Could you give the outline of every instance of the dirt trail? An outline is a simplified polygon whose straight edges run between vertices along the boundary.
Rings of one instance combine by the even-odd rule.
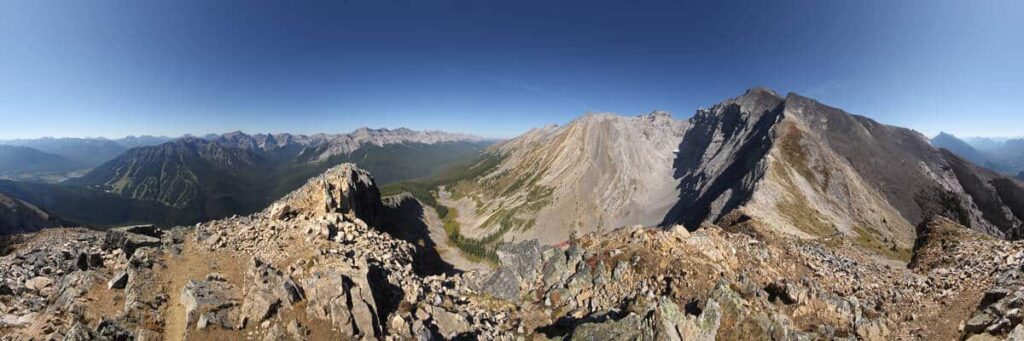
[[[180,301],[181,287],[182,289],[192,275],[185,264],[192,263],[188,260],[193,257],[194,253],[191,241],[186,241],[183,246],[182,253],[177,256],[167,255],[178,259],[167,262],[168,266],[165,270],[165,274],[167,277],[167,284],[164,289],[169,298],[168,307],[164,316],[166,320],[164,335],[164,340],[173,341],[177,341],[184,340],[186,326],[185,315],[185,310]]]
[[[187,239],[184,244],[180,255],[168,255],[167,267],[159,270],[158,275],[163,285],[164,292],[169,298],[168,305],[164,314],[165,321],[164,340],[176,341],[185,339],[187,325],[185,317],[185,309],[181,302],[181,290],[189,280],[200,280],[206,277],[209,273],[218,272],[231,284],[239,288],[243,281],[243,271],[244,267],[237,253],[223,251],[209,252],[194,244],[193,240]]]

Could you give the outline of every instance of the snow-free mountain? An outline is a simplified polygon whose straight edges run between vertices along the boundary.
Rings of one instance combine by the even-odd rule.
[[[90,225],[112,225],[132,223],[153,223],[161,225],[173,225],[254,212],[305,182],[309,178],[343,162],[353,162],[378,173],[381,184],[430,176],[456,161],[472,157],[492,142],[475,136],[434,131],[415,131],[407,129],[375,129],[361,128],[347,134],[294,135],[290,134],[249,134],[235,132],[198,138],[186,137],[155,145],[132,148],[114,158],[95,167],[83,175],[56,185],[12,182],[0,183],[0,191],[29,202],[35,202],[50,209],[59,216]],[[89,202],[93,205],[125,207],[124,200],[129,200],[137,213],[103,215],[82,202]]]
[[[609,230],[632,224],[669,226],[680,223],[693,230],[705,223],[728,224],[753,220],[784,232],[808,238],[842,236],[866,248],[894,257],[906,257],[913,246],[916,226],[932,216],[940,215],[998,238],[1021,239],[1024,216],[1024,188],[1019,181],[984,168],[932,145],[927,137],[913,130],[887,125],[828,106],[794,93],[783,97],[765,88],[754,88],[737,97],[698,111],[688,120],[676,120],[661,112],[633,117],[591,113],[562,126],[541,127],[488,149],[467,178],[448,182],[434,193],[459,230],[465,245],[480,245],[490,249],[505,241],[537,239],[548,244],[563,242],[575,234]]]

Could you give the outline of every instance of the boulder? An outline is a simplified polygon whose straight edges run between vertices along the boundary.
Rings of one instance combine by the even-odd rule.
[[[612,276],[613,280],[618,280],[622,278],[627,270],[629,269],[629,263],[624,260],[619,260],[616,264],[615,268],[613,269]]]
[[[234,309],[238,304],[234,296],[237,292],[233,286],[223,281],[214,279],[201,281],[191,280],[182,288],[181,297],[181,303],[185,308],[185,317],[187,325],[197,324],[203,316],[203,327],[215,323],[224,328],[235,328],[239,326],[237,314]]]
[[[161,240],[155,237],[140,234],[128,233],[123,233],[123,243],[121,246],[122,251],[127,258],[131,258],[135,251],[143,247],[159,247],[161,244]]]
[[[546,287],[549,288],[562,284],[568,277],[571,274],[567,266],[567,259],[565,253],[561,250],[556,248],[552,248],[544,251],[544,256],[545,262],[543,266],[542,275],[543,281]]]
[[[439,333],[446,339],[453,339],[460,335],[469,331],[471,326],[465,318],[458,314],[447,311],[442,308],[432,306],[428,306],[428,308],[431,318]]]
[[[270,218],[280,220],[284,220],[293,214],[291,206],[286,203],[279,203],[274,205],[270,208],[269,215]]]
[[[501,264],[509,267],[513,270],[522,278],[534,278],[541,267],[542,263],[542,258],[540,245],[537,239],[513,244],[502,244],[496,251],[497,256]]]
[[[343,334],[352,336],[359,335],[366,337],[378,337],[382,335],[382,324],[378,317],[379,308],[367,279],[367,271],[364,267],[356,269],[348,269],[344,272],[335,271],[316,273],[302,281],[302,285],[307,301],[307,312],[313,316],[325,320],[331,321],[332,325]]]
[[[283,304],[292,305],[304,299],[304,292],[293,280],[268,264],[256,258],[252,258],[253,265],[247,278],[253,279],[248,286],[242,307],[242,313],[259,323],[273,316]]]
[[[352,319],[352,315],[347,303],[350,295],[346,289],[352,282],[336,271],[329,272],[318,272],[302,281],[307,301],[307,313],[311,316],[328,322],[343,335],[355,335],[355,328]]]
[[[611,341],[656,340],[653,331],[651,323],[639,315],[631,312],[629,315],[617,320],[610,319],[603,322],[589,322],[578,325],[572,332],[567,340],[580,341],[591,341],[602,340]]]
[[[25,287],[31,290],[39,291],[49,287],[54,283],[54,280],[48,277],[41,276],[37,276],[30,279],[25,282]]]
[[[494,297],[508,301],[517,301],[520,297],[520,283],[522,279],[515,270],[507,266],[502,266],[492,272],[478,283],[477,287],[479,291],[486,293]]]
[[[108,281],[108,289],[123,289],[127,286],[129,276],[127,271],[120,271],[119,273],[115,274],[113,278]]]
[[[690,232],[685,226],[681,225],[673,225],[673,226],[669,228],[669,232],[677,238],[680,239],[685,239],[689,237],[690,236]]]
[[[95,333],[82,323],[78,322],[73,325],[67,332],[64,337],[64,341],[92,341],[97,339],[98,337]]]

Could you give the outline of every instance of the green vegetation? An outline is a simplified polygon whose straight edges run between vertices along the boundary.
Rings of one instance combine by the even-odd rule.
[[[538,172],[515,175],[508,173],[501,173],[482,183],[477,183],[476,180],[494,171],[505,157],[497,153],[485,153],[473,159],[460,162],[431,178],[394,183],[381,187],[382,195],[391,195],[408,192],[421,201],[424,205],[433,207],[442,219],[450,243],[458,248],[472,260],[497,263],[496,250],[505,234],[517,227],[524,229],[531,227],[535,220],[520,218],[551,203],[553,190],[536,184],[539,179]],[[510,207],[498,207],[481,226],[497,226],[496,230],[481,238],[470,238],[462,235],[458,221],[458,212],[437,202],[437,189],[444,185],[455,200],[469,196],[477,205],[477,214],[485,214],[484,203],[479,196],[511,195],[528,187],[527,202]]]
[[[461,160],[454,161],[453,165],[430,178],[397,182],[385,185],[381,187],[382,196],[394,195],[404,192],[408,192],[425,204],[435,209],[442,218],[448,214],[448,209],[436,201],[436,191],[441,185],[452,189],[465,181],[462,180],[474,179],[484,175],[499,165],[502,159],[502,155],[488,152],[473,158],[465,158]]]
[[[497,247],[496,243],[507,230],[503,228],[495,233],[481,239],[468,238],[462,235],[458,221],[458,211],[447,207],[437,202],[437,190],[441,185],[450,188],[454,188],[486,174],[491,171],[501,163],[502,155],[495,153],[484,153],[475,158],[464,160],[428,179],[406,181],[389,184],[381,187],[381,193],[385,196],[407,192],[417,198],[425,205],[434,208],[442,219],[444,228],[450,242],[464,253],[470,260],[497,263],[497,257],[495,251]]]
[[[905,262],[909,262],[912,256],[912,249],[900,248],[891,242],[887,243],[882,240],[874,233],[858,226],[854,226],[853,231],[857,234],[857,238],[853,239],[854,244],[866,250],[875,252],[883,256],[888,258]]]
[[[461,235],[459,223],[457,222],[458,216],[458,211],[454,209],[450,209],[443,219],[443,226],[450,242],[458,248],[472,261],[478,262],[485,261],[496,265],[498,261],[493,243],[496,238],[491,238],[494,234],[483,239],[477,239],[465,237]]]
[[[414,143],[391,144],[383,146],[367,144],[348,154],[338,155],[322,161],[315,160],[318,150],[287,149],[264,152],[250,151],[198,141],[181,141],[168,145],[135,149],[93,170],[87,174],[57,186],[10,183],[0,185],[0,191],[41,207],[68,221],[95,227],[150,223],[163,226],[190,225],[203,220],[218,219],[236,214],[245,215],[264,209],[271,203],[303,185],[307,180],[341,163],[351,162],[372,173],[378,185],[433,176],[452,164],[476,157],[488,142],[452,142],[432,144]]]
[[[152,201],[136,200],[84,187],[49,184],[19,182],[0,180],[0,192],[31,203],[44,209],[72,225],[86,226],[99,229],[123,225],[144,224],[155,224],[159,226],[170,226],[192,224],[201,217],[202,212],[195,209],[177,209]]]

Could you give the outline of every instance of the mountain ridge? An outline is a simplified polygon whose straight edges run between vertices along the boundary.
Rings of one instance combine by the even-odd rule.
[[[127,223],[151,222],[160,225],[186,223],[255,212],[330,167],[345,162],[355,162],[376,172],[383,183],[405,180],[433,175],[451,163],[474,154],[491,142],[474,136],[436,132],[419,132],[406,129],[359,129],[350,134],[309,136],[286,134],[262,134],[252,135],[236,132],[204,137],[185,137],[153,146],[136,147],[76,178],[69,179],[58,186],[1,186],[27,202],[37,201],[73,221],[106,227],[112,219],[99,219],[95,214],[78,209],[74,201],[92,201],[98,204],[124,205],[120,200],[109,198],[108,193],[134,202],[129,206],[148,211],[140,214],[112,214],[112,217],[131,218]],[[67,200],[49,200],[58,196]]]
[[[815,238],[838,234],[861,243],[863,247],[895,257],[906,257],[913,243],[915,226],[935,215],[949,216],[968,226],[1000,238],[1019,238],[1023,217],[1014,209],[1021,200],[1014,195],[1021,185],[936,149],[923,134],[904,128],[881,124],[865,116],[853,115],[791,92],[784,97],[767,88],[752,88],[741,95],[699,111],[689,120],[677,121],[665,114],[630,117],[589,113],[565,125],[538,128],[487,149],[500,162],[482,175],[455,185],[445,206],[458,209],[462,234],[486,240],[510,241],[537,238],[544,243],[560,243],[575,233],[586,233],[634,224],[670,226],[678,222],[694,229],[705,223],[729,223],[754,218],[789,233]],[[629,127],[600,131],[601,122],[622,122]],[[656,123],[663,133],[642,129],[639,122]],[[606,212],[615,217],[637,217],[615,221],[601,217]],[[639,153],[626,151],[650,148]],[[663,142],[651,142],[661,135]]]
[[[63,172],[76,170],[84,167],[80,162],[71,160],[63,156],[44,152],[34,148],[29,147],[0,145],[0,175],[24,173],[45,172]]]

